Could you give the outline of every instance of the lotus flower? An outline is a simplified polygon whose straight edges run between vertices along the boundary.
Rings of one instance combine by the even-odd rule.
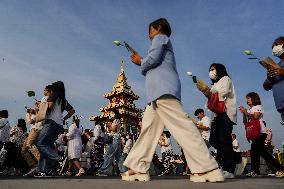
[[[113,41],[115,45],[120,46],[122,46],[121,42],[117,40],[116,40],[114,41]]]
[[[34,97],[35,96],[35,92],[33,91],[26,91],[29,98],[30,97]]]
[[[247,55],[253,55],[252,51],[248,50],[246,50],[243,52]]]
[[[260,61],[260,59],[253,54],[251,50],[245,50],[244,53],[249,56],[252,56],[247,59],[256,59]]]
[[[188,76],[192,76],[191,77],[194,75],[190,72],[186,72]]]

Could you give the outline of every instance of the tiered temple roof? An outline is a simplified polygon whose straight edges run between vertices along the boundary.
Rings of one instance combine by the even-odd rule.
[[[106,106],[100,108],[101,115],[98,116],[104,121],[107,122],[109,121],[109,117],[115,108],[118,112],[119,112],[121,120],[122,125],[124,129],[124,132],[131,132],[133,133],[132,129],[138,126],[139,120],[141,119],[142,115],[142,110],[136,107],[134,103],[133,104],[134,100],[138,100],[139,96],[134,93],[131,88],[127,83],[127,79],[125,75],[124,68],[124,62],[122,61],[119,75],[115,84],[112,88],[112,91],[105,94],[103,96],[109,100],[109,104]],[[97,116],[91,116],[89,120],[94,121]]]

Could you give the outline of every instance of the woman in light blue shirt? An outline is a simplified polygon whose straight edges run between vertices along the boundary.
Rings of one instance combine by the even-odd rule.
[[[131,181],[137,180],[142,181],[149,181],[150,177],[148,171],[157,145],[164,128],[168,129],[183,149],[187,162],[190,162],[189,167],[193,174],[189,179],[194,182],[215,182],[224,181],[224,178],[215,160],[210,154],[198,130],[191,120],[189,120],[186,113],[183,109],[181,103],[181,89],[179,77],[177,72],[175,59],[172,45],[169,38],[171,34],[171,27],[166,19],[161,18],[149,24],[149,36],[151,44],[147,57],[143,58],[136,52],[131,56],[131,61],[137,65],[141,66],[141,70],[146,79],[146,93],[148,104],[143,116],[141,133],[126,159],[124,165],[130,170],[122,174],[122,180]]]

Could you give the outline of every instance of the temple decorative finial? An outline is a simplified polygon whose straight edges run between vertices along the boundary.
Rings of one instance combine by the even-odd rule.
[[[120,70],[121,73],[124,72],[124,60],[122,58],[121,63],[121,72]]]

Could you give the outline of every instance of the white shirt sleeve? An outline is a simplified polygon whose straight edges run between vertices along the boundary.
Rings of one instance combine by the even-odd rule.
[[[209,128],[211,128],[211,119],[208,117],[207,116],[203,117],[203,119],[201,121],[204,127],[205,126]]]
[[[101,127],[100,125],[96,125],[93,131],[93,139],[94,141],[97,140],[101,133],[102,132]]]

